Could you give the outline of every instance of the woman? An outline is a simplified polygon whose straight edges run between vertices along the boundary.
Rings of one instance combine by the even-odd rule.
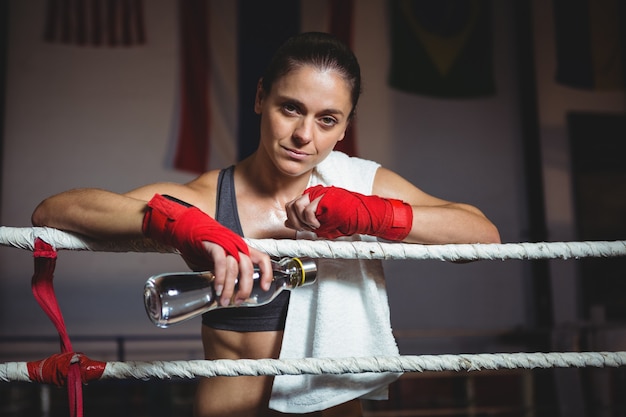
[[[72,190],[43,200],[32,215],[33,224],[66,230],[101,239],[148,237],[178,248],[192,269],[213,268],[220,286],[222,304],[237,303],[250,293],[253,263],[261,265],[263,286],[271,281],[269,257],[246,246],[238,236],[216,223],[213,218],[246,238],[334,238],[364,240],[372,236],[388,240],[421,243],[499,243],[498,230],[476,207],[449,202],[424,193],[399,175],[374,163],[332,151],[343,138],[356,109],[360,91],[360,68],[351,50],[328,34],[308,33],[292,37],[278,50],[257,87],[254,111],[261,116],[260,143],[255,153],[227,170],[207,172],[187,184],[154,183],[121,195],[97,189]],[[202,337],[206,359],[217,359],[297,357],[301,352],[324,357],[330,350],[327,341],[344,345],[347,354],[398,354],[390,330],[380,261],[320,260],[318,287],[284,294],[265,307],[217,310],[203,316]],[[197,416],[243,416],[280,414],[269,407],[288,413],[312,413],[325,416],[357,416],[361,413],[358,399],[384,389],[397,375],[383,375],[365,379],[347,376],[317,379],[305,377],[220,377],[201,380],[197,393],[195,411]],[[342,293],[350,303],[338,316],[353,314],[352,318],[326,320],[324,314],[333,314],[332,295]],[[366,315],[368,324],[357,330],[353,323]],[[234,286],[239,275],[239,288]]]

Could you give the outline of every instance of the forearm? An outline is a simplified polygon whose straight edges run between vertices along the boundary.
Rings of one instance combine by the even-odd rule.
[[[57,194],[42,201],[34,211],[31,218],[33,226],[46,226],[66,231],[78,233],[95,239],[136,238],[142,236],[142,221],[146,208],[146,201],[140,200],[123,195],[99,189],[76,189]]]
[[[435,244],[460,243],[500,243],[500,236],[496,227],[479,209],[472,205],[444,200],[427,194],[393,172],[383,168],[378,169],[372,193],[387,198],[399,199],[411,205],[413,213],[411,229],[404,241],[412,243]]]
[[[405,241],[412,243],[435,244],[460,243],[500,243],[499,233],[495,225],[490,221],[475,207],[463,204],[452,203],[438,206],[413,206],[413,221],[411,230]]]

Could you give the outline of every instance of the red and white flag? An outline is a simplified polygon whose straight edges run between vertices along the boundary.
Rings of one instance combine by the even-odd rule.
[[[318,31],[331,32],[348,44],[352,43],[353,0],[331,0],[327,2],[316,0],[271,0],[260,2],[249,0],[230,1],[226,0],[179,0],[178,9],[179,43],[179,67],[177,100],[172,128],[172,144],[168,164],[176,169],[196,173],[227,166],[243,158],[256,149],[258,141],[258,119],[253,110],[256,84],[275,49],[291,35],[305,31]],[[337,148],[351,155],[356,155],[354,122]]]

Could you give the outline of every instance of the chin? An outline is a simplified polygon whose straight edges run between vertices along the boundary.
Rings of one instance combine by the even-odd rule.
[[[302,175],[306,174],[312,170],[315,166],[314,164],[298,162],[299,161],[287,161],[277,166],[278,170],[285,175],[292,177],[298,177]]]

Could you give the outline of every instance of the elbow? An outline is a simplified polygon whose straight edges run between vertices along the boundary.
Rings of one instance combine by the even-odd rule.
[[[36,227],[46,226],[46,200],[42,201],[35,209],[31,215],[31,224]]]
[[[482,243],[491,244],[499,244],[501,243],[501,239],[499,231],[496,226],[491,223],[490,222],[489,227],[486,228]]]
[[[36,227],[56,227],[55,222],[55,218],[54,214],[57,212],[58,208],[56,210],[54,202],[52,198],[47,198],[40,203],[35,209],[31,215],[31,224]]]

